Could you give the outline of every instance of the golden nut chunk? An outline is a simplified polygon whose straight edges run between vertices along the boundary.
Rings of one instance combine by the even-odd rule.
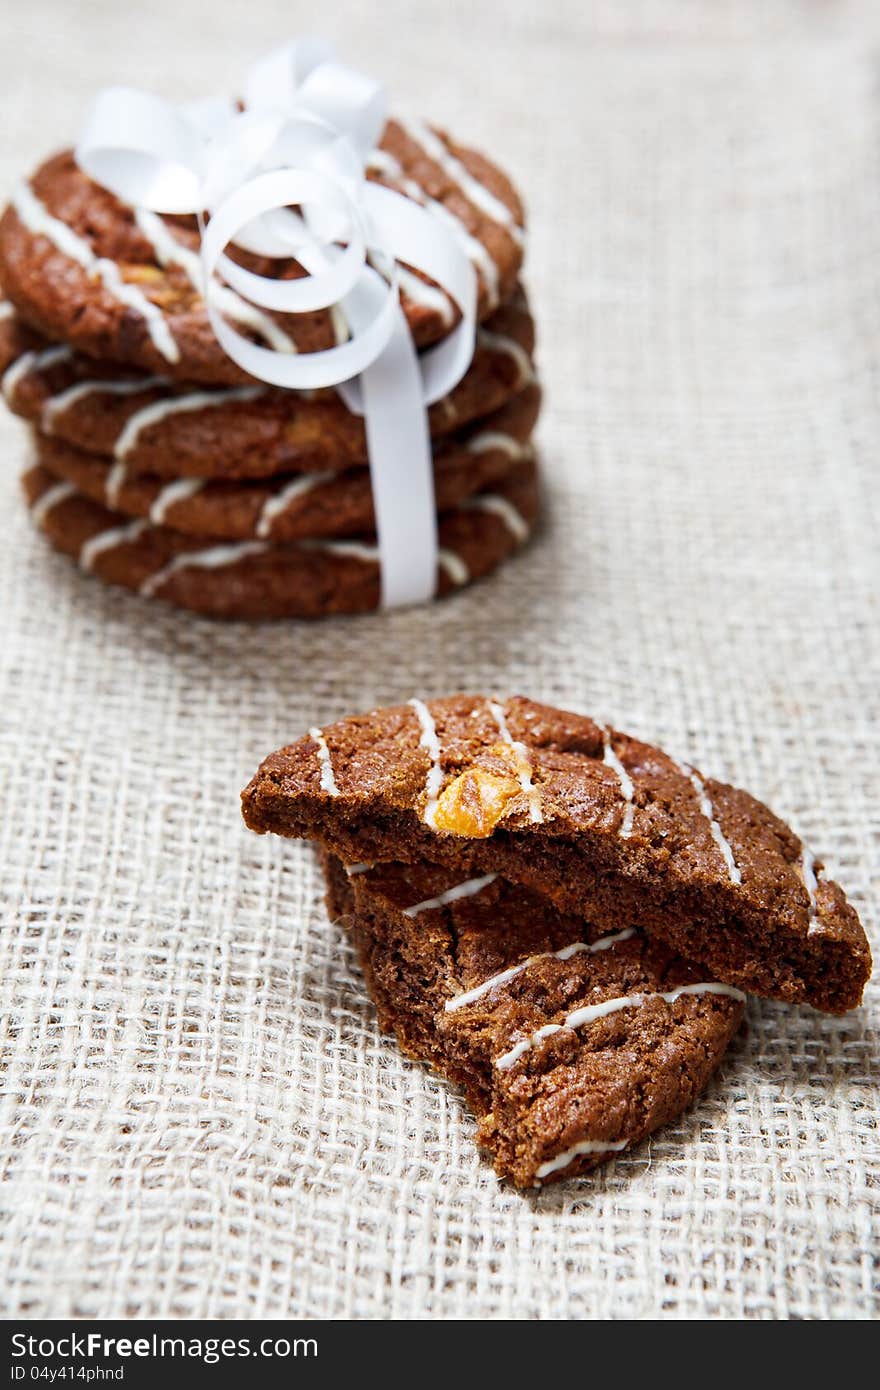
[[[439,799],[433,819],[434,828],[457,836],[469,838],[485,838],[489,836],[503,815],[508,804],[521,788],[516,780],[481,768],[473,768],[462,773],[446,787]]]
[[[511,743],[497,742],[487,749],[488,754],[500,759],[516,767],[521,759],[520,746]]]
[[[164,272],[158,267],[153,265],[137,263],[122,263],[120,267],[123,280],[127,283],[144,284],[159,284],[164,278]]]

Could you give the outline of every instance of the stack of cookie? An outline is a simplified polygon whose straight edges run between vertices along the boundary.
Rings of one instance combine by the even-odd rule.
[[[350,928],[381,1022],[407,1051],[462,1087],[478,1119],[478,1141],[492,1156],[498,1172],[521,1187],[581,1174],[635,1144],[682,1112],[704,1088],[739,1026],[748,992],[837,1014],[857,1006],[872,965],[862,925],[843,892],[794,833],[756,799],[593,720],[517,698],[506,702],[461,695],[378,710],[319,729],[268,758],[243,794],[244,817],[252,830],[313,839],[321,848],[330,915]]]
[[[214,336],[205,308],[195,218],[161,216],[127,205],[83,174],[70,153],[62,153],[18,187],[0,222],[0,366],[6,403],[32,426],[34,461],[22,480],[33,518],[51,543],[100,578],[208,615],[232,618],[311,617],[376,608],[381,592],[364,427],[335,391],[285,391],[252,381],[227,357]],[[425,126],[389,122],[368,166],[368,176],[417,201],[453,232],[474,264],[479,284],[477,349],[460,385],[430,409],[440,546],[437,591],[440,595],[487,574],[527,539],[538,511],[537,473],[531,438],[541,400],[533,365],[534,327],[520,280],[523,251],[522,204],[508,179],[491,162]],[[283,352],[311,352],[345,341],[348,329],[339,309],[292,316],[257,309],[225,286],[214,286],[215,305],[227,319],[256,343]],[[400,266],[402,305],[419,349],[441,342],[458,321],[458,308],[440,287]],[[266,262],[240,252],[237,259],[260,274],[290,278],[302,273],[294,262]]]

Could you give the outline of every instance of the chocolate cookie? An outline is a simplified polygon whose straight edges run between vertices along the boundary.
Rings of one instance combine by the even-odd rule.
[[[129,517],[144,517],[187,534],[218,539],[266,539],[284,541],[306,538],[351,536],[373,531],[375,524],[370,475],[365,468],[287,475],[260,482],[232,482],[186,478],[169,481],[130,472],[126,464],[113,464],[52,438],[34,434],[35,454],[38,463],[55,477],[69,482],[83,495]],[[540,390],[534,385],[460,437],[436,445],[434,467],[437,510],[443,512],[503,479],[515,464],[534,456],[530,440],[540,404]]]
[[[249,379],[226,355],[213,334],[202,299],[197,225],[194,218],[164,217],[126,205],[83,173],[68,150],[42,164],[30,182],[19,185],[0,222],[0,284],[25,321],[40,332],[100,360],[126,364],[181,381],[233,386]],[[479,283],[478,315],[483,319],[512,294],[522,261],[522,206],[509,180],[490,161],[426,127],[405,126],[393,121],[388,124],[368,174],[427,207],[458,239],[475,265]],[[294,316],[267,312],[247,303],[225,286],[212,289],[218,309],[241,331],[275,350],[307,352],[331,347],[348,334],[341,313],[324,311]],[[403,306],[418,346],[441,340],[456,322],[459,313],[445,293],[405,267],[402,279]],[[233,249],[236,260],[258,273],[288,280],[302,273],[295,262],[266,261]]]
[[[338,858],[325,856],[328,910],[352,931],[367,984],[383,1028],[395,1033],[402,1049],[463,1087],[479,1121],[478,1142],[491,1153],[497,1172],[523,1188],[581,1174],[634,1145],[663,1124],[677,1117],[703,1090],[740,1023],[746,996],[676,956],[667,945],[628,926],[609,935],[582,919],[555,909],[546,898],[491,874],[464,881],[450,869],[424,864],[355,865],[349,877]]]
[[[10,301],[0,296],[0,379],[4,376],[9,368],[20,358],[31,352],[39,352],[51,346],[44,336],[24,324]]]
[[[613,932],[635,923],[688,960],[699,961],[718,979],[762,994],[838,1013],[858,1005],[872,966],[869,947],[856,913],[802,841],[760,802],[631,737],[579,716],[516,697],[503,704],[486,697],[460,695],[425,703],[419,700],[341,721],[270,756],[243,794],[244,817],[252,829],[319,840],[347,861],[429,861],[452,865],[462,877],[496,871],[543,894],[561,909],[589,919],[600,931]]]
[[[47,432],[83,450],[117,456],[134,470],[159,476],[262,477],[288,469],[322,469],[334,464],[366,462],[366,443],[362,419],[350,413],[334,391],[306,393],[257,386],[207,391],[100,365],[61,346],[47,344],[12,315],[0,319],[0,370],[9,407]],[[535,379],[531,358],[535,330],[523,295],[495,313],[478,334],[477,350],[469,371],[452,393],[429,410],[432,434],[439,438],[490,412]]]
[[[9,407],[47,433],[79,449],[116,458],[133,472],[168,478],[191,477],[243,479],[268,477],[284,471],[315,471],[367,464],[366,438],[362,418],[349,412],[335,391],[308,393],[253,386],[206,390],[99,364],[62,346],[47,344],[12,315],[0,319],[0,369],[3,392]],[[531,359],[535,331],[525,298],[521,295],[495,313],[478,333],[477,350],[468,372],[452,393],[429,409],[431,435],[442,438],[495,410],[535,379]]]
[[[257,540],[209,544],[141,519],[133,521],[83,496],[69,482],[61,482],[37,465],[23,476],[24,491],[34,520],[54,546],[101,579],[212,617],[256,619],[311,618],[376,609],[381,594],[378,554],[374,540],[314,540],[288,544]],[[532,460],[517,464],[492,491],[471,497],[440,519],[438,593],[443,595],[489,573],[527,539],[538,508],[537,470]]]

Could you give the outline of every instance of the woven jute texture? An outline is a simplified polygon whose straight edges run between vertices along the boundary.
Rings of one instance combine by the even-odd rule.
[[[348,3],[327,7],[329,36],[394,87],[399,107],[430,116],[498,155],[527,191],[531,220],[529,259],[548,400],[541,435],[548,517],[536,544],[487,583],[433,608],[316,625],[216,626],[103,587],[54,555],[32,531],[16,493],[26,440],[15,421],[2,419],[4,544],[0,552],[3,930],[0,934],[2,1310],[7,1316],[649,1317],[866,1317],[876,1312],[876,988],[861,1011],[839,1020],[756,1000],[719,1076],[690,1115],[592,1178],[523,1197],[500,1185],[473,1146],[473,1125],[459,1096],[381,1038],[344,935],[326,920],[310,849],[246,832],[237,795],[263,755],[314,724],[381,703],[466,689],[523,694],[594,713],[753,790],[792,822],[826,860],[874,931],[880,859],[877,836],[877,489],[880,430],[880,31],[871,3],[648,3]],[[1,186],[73,133],[97,84],[132,81],[180,97],[233,87],[243,61],[315,21],[308,5],[255,0],[244,13],[236,0],[197,4],[3,5]]]

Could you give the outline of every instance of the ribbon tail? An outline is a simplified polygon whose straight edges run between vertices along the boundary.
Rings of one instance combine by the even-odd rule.
[[[438,554],[437,524],[432,452],[417,355],[403,311],[398,307],[395,325],[390,340],[381,355],[361,373],[365,420],[381,571],[381,604],[385,608],[421,603],[431,598],[436,590]]]

